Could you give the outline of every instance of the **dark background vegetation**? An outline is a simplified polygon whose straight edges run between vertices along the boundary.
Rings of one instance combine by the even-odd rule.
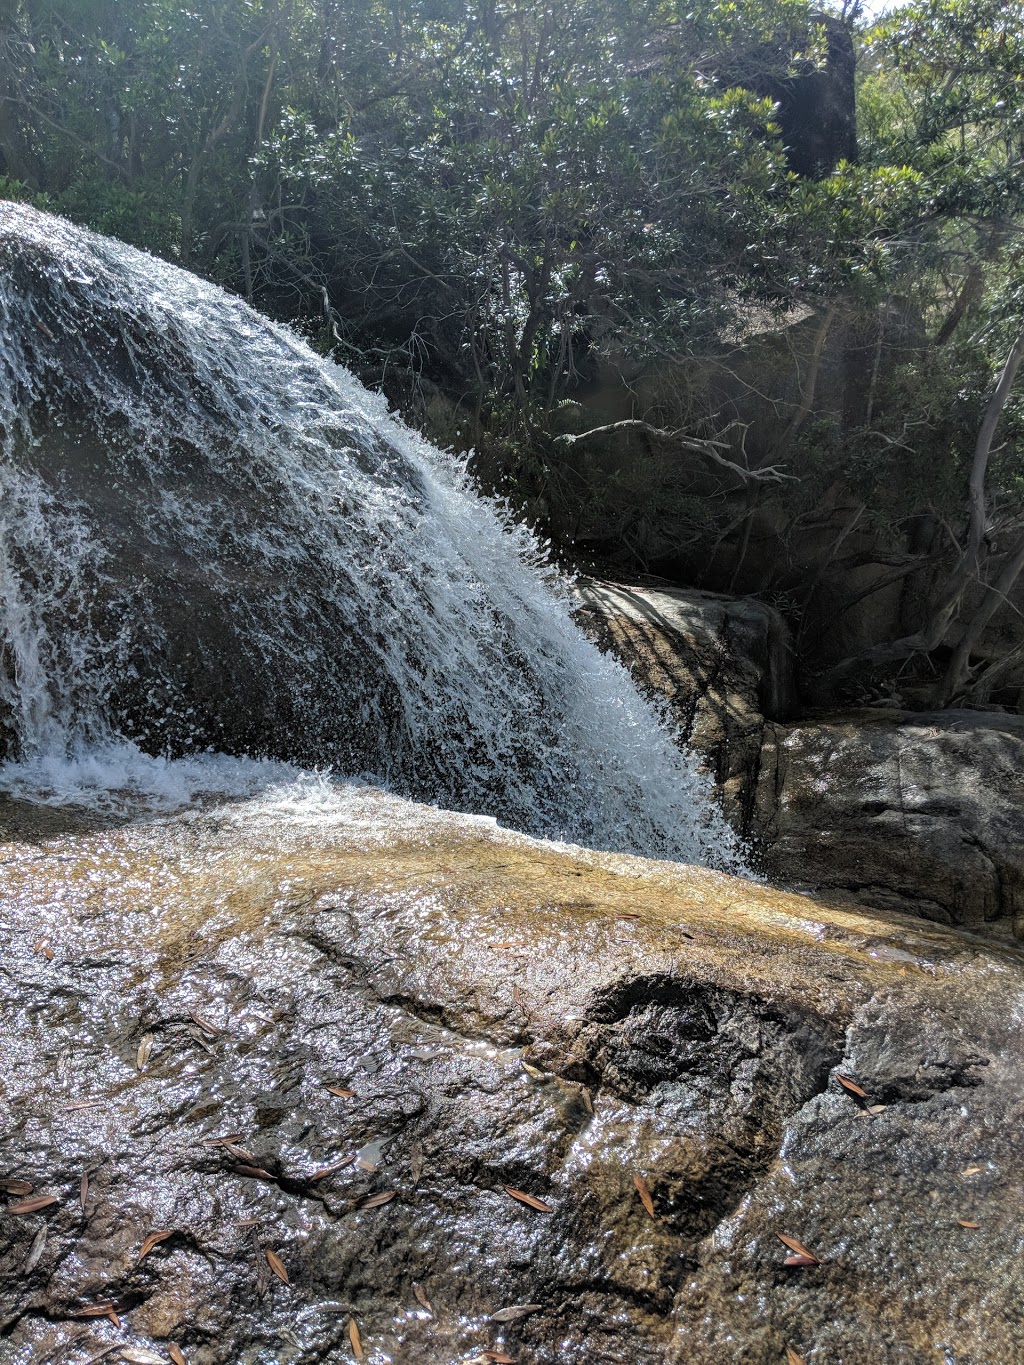
[[[1024,484],[1021,453],[1024,405],[1011,386],[1024,320],[1024,5],[1021,0],[918,0],[877,24],[795,0],[477,0],[1,0],[0,5],[0,196],[25,199],[165,256],[244,295],[353,369],[438,443],[469,454],[477,479],[531,520],[570,565],[764,597],[788,617],[807,700],[1020,706],[1024,688]]]

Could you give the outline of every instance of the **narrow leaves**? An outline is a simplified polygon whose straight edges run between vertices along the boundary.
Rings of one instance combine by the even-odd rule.
[[[266,1248],[265,1253],[266,1259],[271,1270],[277,1278],[286,1284],[290,1283],[287,1270],[279,1256],[272,1249]]]
[[[147,1033],[142,1039],[139,1045],[136,1058],[137,1069],[141,1072],[144,1071],[150,1059],[153,1047],[154,1039],[152,1033]]]
[[[434,1311],[422,1285],[415,1281],[412,1286],[415,1297],[422,1307],[432,1316],[434,1316]]]
[[[58,1202],[58,1195],[35,1195],[8,1207],[7,1212],[12,1215],[26,1215],[40,1210]]]
[[[187,1365],[186,1358],[178,1346],[174,1343],[168,1344],[168,1353],[174,1365]]]
[[[521,1190],[505,1185],[503,1189],[510,1197],[540,1212],[551,1212],[553,1207],[543,1200]]]
[[[837,1072],[835,1078],[845,1090],[861,1098],[867,1099],[867,1092],[859,1085],[850,1079]]]
[[[786,1357],[787,1365],[806,1365],[805,1359],[789,1346],[786,1347]]]
[[[634,1173],[633,1181],[644,1208],[651,1218],[655,1217],[653,1201],[650,1191],[643,1177]]]
[[[0,1178],[0,1192],[12,1195],[26,1195],[31,1193],[34,1187],[30,1182],[15,1178]]]
[[[348,1333],[353,1353],[357,1361],[362,1361],[364,1358],[364,1354],[359,1330],[354,1318],[350,1316],[348,1320]]]
[[[542,1305],[533,1303],[513,1305],[497,1311],[491,1315],[490,1321],[497,1323],[507,1323],[519,1320],[542,1310]]]
[[[369,1209],[383,1206],[395,1198],[397,1191],[388,1191],[364,1197],[358,1203],[357,1207],[364,1209]]]
[[[776,1237],[800,1259],[792,1263],[796,1264],[820,1264],[820,1260],[805,1246],[796,1238],[786,1234],[778,1233]]]
[[[26,1275],[30,1274],[40,1260],[45,1244],[47,1236],[47,1226],[44,1222],[37,1232],[34,1238],[29,1252],[22,1269],[22,1273]]]
[[[140,1249],[139,1256],[139,1262],[143,1259],[160,1243],[173,1235],[173,1229],[165,1229],[152,1232],[146,1237]]]
[[[356,1092],[349,1088],[340,1086],[327,1086],[326,1089],[332,1094],[345,1098],[356,1098]]]
[[[958,1222],[959,1226],[969,1229],[979,1229],[981,1225],[976,1222],[969,1220],[959,1219]]]

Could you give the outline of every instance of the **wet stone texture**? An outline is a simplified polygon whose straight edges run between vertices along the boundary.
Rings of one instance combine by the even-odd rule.
[[[935,712],[866,707],[793,719],[797,706],[789,637],[778,613],[756,600],[671,588],[629,587],[590,580],[581,582],[579,620],[601,646],[615,651],[647,691],[664,699],[679,728],[715,781],[724,812],[737,831],[753,844],[759,869],[778,885],[1012,938],[1024,936],[1024,717],[997,711],[951,709]]]
[[[522,1364],[783,1362],[788,1347],[808,1362],[995,1365],[1022,1359],[1021,1013],[1024,955],[927,924],[843,911],[706,871],[565,851],[363,792],[343,812],[248,802],[191,815],[95,828],[54,817],[39,831],[0,810],[12,832],[0,849],[1,1134],[0,1357],[4,1362],[113,1360],[214,1362],[464,1362],[509,1357]],[[822,1264],[788,1266],[780,1233],[799,1240]],[[27,1198],[54,1194],[56,1203],[18,1214]]]

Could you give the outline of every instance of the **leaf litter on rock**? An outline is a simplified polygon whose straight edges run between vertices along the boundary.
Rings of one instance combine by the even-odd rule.
[[[168,1348],[168,1353],[174,1365],[187,1365],[186,1358],[178,1346],[174,1343],[169,1343]]]
[[[276,1183],[276,1177],[271,1173],[263,1168],[246,1164],[234,1164],[229,1168],[234,1174],[249,1178],[261,1180],[272,1183]]]
[[[31,1194],[34,1187],[31,1183],[22,1179],[8,1177],[0,1178],[0,1192],[15,1196]]]
[[[36,1233],[25,1261],[22,1268],[22,1275],[28,1275],[34,1270],[42,1255],[46,1243],[48,1228],[45,1222]]]
[[[194,1012],[190,1011],[190,1017],[200,1028],[213,1037],[222,1036],[226,1030],[217,1026]]]
[[[365,1358],[359,1329],[354,1318],[349,1315],[347,1326],[348,1335],[354,1356],[357,1361],[361,1361]]]
[[[396,1197],[397,1191],[392,1190],[362,1197],[357,1202],[356,1207],[360,1209],[370,1209],[380,1207],[388,1203]]]
[[[325,1087],[329,1093],[345,1098],[356,1098],[356,1092],[348,1087],[329,1085]]]
[[[155,1352],[142,1348],[122,1347],[120,1358],[131,1365],[166,1365],[165,1357]]]
[[[980,1229],[981,1225],[974,1221],[962,1219],[958,1219],[958,1225],[964,1228],[971,1229]]]
[[[6,1212],[14,1216],[26,1215],[50,1206],[59,1202],[58,1196],[52,1195],[36,1195],[8,1206]]]
[[[434,1311],[422,1285],[414,1281],[412,1286],[415,1297],[422,1307],[432,1316],[434,1316]]]
[[[653,1201],[650,1191],[643,1177],[638,1174],[634,1174],[632,1178],[642,1204],[647,1213],[651,1218],[655,1218],[655,1213]]]
[[[510,1186],[502,1185],[503,1190],[512,1198],[540,1212],[552,1212],[552,1206],[541,1199],[528,1193]]]
[[[860,1098],[867,1099],[868,1097],[867,1092],[858,1084],[851,1079],[837,1072],[834,1077],[844,1089]]]
[[[174,1229],[164,1229],[155,1231],[147,1235],[140,1249],[138,1260],[141,1261],[159,1244],[173,1235]]]
[[[283,1262],[276,1252],[268,1248],[264,1250],[267,1262],[275,1276],[285,1284],[290,1284],[287,1270]]]
[[[535,1313],[543,1311],[543,1305],[535,1303],[527,1303],[525,1304],[511,1305],[505,1308],[501,1309],[490,1315],[490,1321],[497,1323],[508,1323],[520,1320]]]
[[[136,1062],[137,1068],[140,1073],[144,1071],[150,1059],[153,1050],[154,1040],[152,1033],[147,1033],[143,1037],[139,1045],[136,1056]]]
[[[787,1345],[786,1350],[786,1359],[787,1365],[806,1365],[806,1360],[791,1347]]]
[[[801,1242],[797,1239],[787,1234],[776,1233],[776,1235],[781,1242],[795,1254],[796,1259],[791,1261],[788,1257],[786,1264],[821,1264],[820,1259]]]
[[[315,1170],[307,1179],[309,1183],[315,1182],[350,1166],[356,1162],[356,1157],[353,1153],[345,1157]]]

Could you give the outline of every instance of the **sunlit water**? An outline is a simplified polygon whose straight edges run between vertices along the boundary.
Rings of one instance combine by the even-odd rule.
[[[573,623],[569,593],[530,535],[470,487],[460,463],[414,435],[348,373],[223,291],[150,256],[19,205],[1,204],[0,231],[0,740],[17,759],[0,769],[0,790],[37,801],[174,810],[217,796],[248,797],[301,780],[300,769],[371,782],[416,800],[487,816],[535,835],[663,858],[738,867],[735,843],[692,762],[657,709],[640,695],[623,668],[594,648]]]

